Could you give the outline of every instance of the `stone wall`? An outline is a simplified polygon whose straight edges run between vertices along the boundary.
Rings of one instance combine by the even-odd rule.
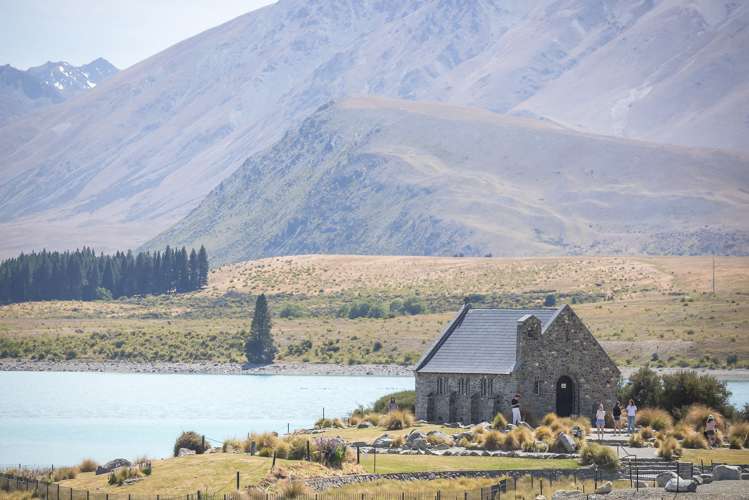
[[[514,374],[517,380],[518,391],[522,397],[522,408],[526,415],[537,418],[556,410],[557,381],[563,376],[569,377],[574,385],[573,414],[593,417],[599,402],[603,402],[607,411],[611,410],[615,401],[617,384],[620,376],[619,370],[587,328],[570,307],[564,307],[544,333],[540,336],[540,327],[534,322],[535,318],[518,325],[518,363]]]
[[[434,422],[457,422],[466,423],[486,421],[490,421],[495,414],[497,408],[504,413],[509,413],[510,401],[514,392],[515,384],[510,375],[445,374],[423,373],[416,373],[415,377],[416,395],[416,418],[427,420],[427,407],[429,395],[434,395]],[[482,379],[491,380],[491,393],[482,395],[481,388]],[[446,389],[442,395],[438,392],[438,378],[443,378],[446,382]],[[455,401],[455,420],[450,419],[450,402],[451,396]],[[477,404],[478,416],[472,419],[472,400],[475,396]],[[460,393],[460,379],[466,379],[466,389]]]

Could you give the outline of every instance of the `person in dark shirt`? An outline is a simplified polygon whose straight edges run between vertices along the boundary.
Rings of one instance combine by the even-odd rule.
[[[612,410],[613,421],[614,425],[614,433],[617,434],[621,431],[621,419],[622,411],[621,406],[619,401],[616,401],[615,405]]]
[[[512,423],[515,425],[522,421],[520,410],[520,404],[519,402],[520,398],[520,394],[516,394],[511,401],[512,413]]]

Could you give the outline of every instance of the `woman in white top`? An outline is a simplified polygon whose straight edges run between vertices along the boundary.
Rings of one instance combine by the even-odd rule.
[[[605,423],[605,412],[603,403],[600,403],[598,409],[596,413],[596,427],[598,435],[598,439],[601,440],[603,439],[603,434]]]
[[[633,433],[635,428],[635,418],[637,410],[634,400],[630,399],[627,407],[626,408],[627,413],[628,431],[629,433]]]

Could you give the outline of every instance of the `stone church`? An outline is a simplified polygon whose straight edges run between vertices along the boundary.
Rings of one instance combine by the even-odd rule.
[[[518,392],[521,396],[521,411],[524,420],[533,421],[550,412],[563,416],[579,415],[592,417],[601,401],[609,412],[615,401],[619,370],[571,307],[528,309],[479,309],[466,305],[419,361],[415,369],[416,389],[416,417],[427,421],[474,423],[491,420],[499,411],[510,419],[510,399]]]

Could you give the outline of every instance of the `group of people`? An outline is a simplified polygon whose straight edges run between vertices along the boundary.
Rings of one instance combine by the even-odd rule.
[[[617,400],[611,411],[615,434],[624,433],[623,427],[625,412],[626,412],[627,433],[633,433],[635,429],[635,419],[637,411],[637,407],[634,400],[630,399],[626,407],[623,409],[621,403]],[[596,413],[595,423],[596,429],[599,439],[603,439],[603,434],[605,423],[606,411],[602,402],[601,402]]]

